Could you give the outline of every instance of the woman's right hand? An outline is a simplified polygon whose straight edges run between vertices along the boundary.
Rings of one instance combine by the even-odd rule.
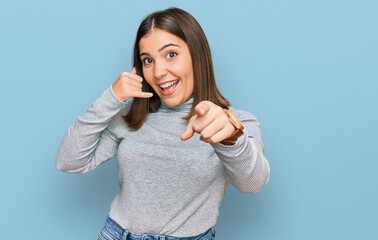
[[[142,83],[143,79],[141,76],[137,75],[136,68],[134,67],[131,72],[122,72],[115,82],[113,83],[112,88],[113,91],[117,97],[119,99],[123,102],[124,102],[133,97],[145,98],[149,98],[153,96],[153,93],[147,92],[143,92],[142,89]]]

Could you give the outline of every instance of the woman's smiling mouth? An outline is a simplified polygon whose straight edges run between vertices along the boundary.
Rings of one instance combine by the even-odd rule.
[[[178,86],[179,80],[178,78],[177,80],[166,82],[162,84],[158,84],[159,88],[160,86],[161,93],[165,96],[167,96],[173,94],[176,90]]]

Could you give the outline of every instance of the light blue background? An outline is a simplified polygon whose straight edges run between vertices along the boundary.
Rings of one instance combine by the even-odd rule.
[[[113,83],[122,71],[130,71],[132,47],[138,25],[145,16],[153,11],[175,6],[185,9],[199,21],[207,35],[212,50],[216,77],[220,90],[233,106],[253,113],[260,120],[266,154],[271,166],[270,183],[257,194],[240,193],[230,184],[221,207],[217,225],[217,240],[288,239],[378,239],[378,156],[378,1],[358,1],[332,0],[310,1],[290,0],[254,1],[72,1],[26,1],[0,2],[0,43],[1,175],[1,239],[96,239],[103,225],[111,203],[119,189],[117,181],[118,171],[115,158],[83,176],[56,171],[55,156],[60,143],[69,126]]]

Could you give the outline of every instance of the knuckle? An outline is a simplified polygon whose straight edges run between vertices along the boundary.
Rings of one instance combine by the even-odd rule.
[[[199,132],[201,130],[198,125],[199,124],[194,123],[193,122],[192,127],[195,132]]]
[[[211,107],[216,107],[217,105],[210,101],[206,100],[205,103],[208,107],[213,108]]]
[[[222,118],[222,123],[223,125],[227,125],[229,122],[228,118],[225,116],[223,117]]]
[[[223,109],[219,106],[215,106],[214,109],[217,113],[222,114],[220,113],[224,114],[224,113]]]
[[[214,143],[218,142],[217,141],[215,137],[213,136],[209,138],[209,142]]]
[[[127,84],[128,82],[129,84],[128,78],[125,76],[121,77],[120,79],[122,82]]]
[[[212,137],[206,132],[202,131],[201,134],[202,137],[206,139],[210,139]]]

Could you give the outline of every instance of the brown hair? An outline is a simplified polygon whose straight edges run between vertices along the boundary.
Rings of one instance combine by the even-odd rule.
[[[134,98],[130,109],[127,115],[123,117],[129,127],[138,130],[143,124],[148,113],[153,113],[157,111],[161,105],[161,101],[159,97],[153,89],[146,81],[143,75],[142,67],[142,63],[140,59],[139,41],[154,28],[161,29],[169,32],[179,37],[187,43],[192,59],[192,64],[194,80],[193,101],[192,107],[190,113],[182,119],[189,120],[195,113],[195,106],[202,101],[206,100],[210,101],[219,106],[227,109],[230,104],[221,94],[217,88],[214,75],[210,48],[205,35],[201,27],[194,17],[182,9],[176,8],[168,8],[168,9],[152,13],[143,20],[137,32],[133,54],[133,63],[136,68],[137,74],[143,78],[142,89],[145,92],[151,92],[155,94],[150,99],[142,98]]]

